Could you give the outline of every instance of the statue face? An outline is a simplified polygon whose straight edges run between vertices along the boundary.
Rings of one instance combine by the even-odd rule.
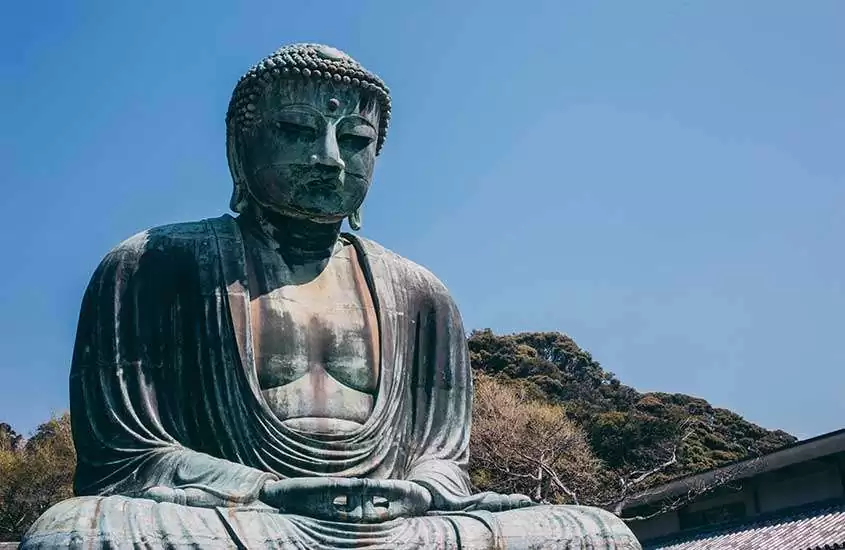
[[[368,92],[331,81],[297,80],[280,80],[269,85],[265,92],[254,100],[254,123],[241,137],[241,163],[249,194],[262,206],[276,213],[327,223],[337,222],[355,212],[361,205],[370,186],[375,161],[379,122],[379,108]]]

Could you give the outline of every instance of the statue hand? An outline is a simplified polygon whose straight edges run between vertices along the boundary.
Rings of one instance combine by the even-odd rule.
[[[402,517],[421,515],[431,506],[431,495],[425,488],[413,482],[396,480],[376,480],[352,478],[291,478],[277,481],[267,481],[261,493],[262,501],[284,512],[326,520],[356,523],[375,523]]]
[[[432,501],[432,495],[426,488],[412,481],[398,480],[368,480],[368,487],[362,501],[363,522],[370,522],[386,521],[400,517],[413,517],[422,515],[430,509]]]
[[[493,492],[484,492],[464,497],[453,497],[449,498],[441,495],[438,501],[438,510],[445,511],[463,511],[484,510],[492,512],[497,512],[526,507],[535,505],[531,498],[525,495],[519,494],[501,494]]]
[[[219,495],[191,487],[183,488],[175,488],[163,486],[152,486],[136,496],[153,500],[162,503],[170,503],[198,507],[209,507],[226,506],[231,505],[229,501]]]

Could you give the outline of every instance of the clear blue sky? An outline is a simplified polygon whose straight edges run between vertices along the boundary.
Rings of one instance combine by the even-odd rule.
[[[503,331],[564,330],[625,382],[639,389],[689,393],[736,411],[752,421],[806,437],[845,426],[845,114],[845,1],[484,2],[480,1],[396,2],[335,1],[315,2],[42,2],[7,3],[0,24],[0,173],[4,208],[0,228],[0,418],[25,433],[67,404],[67,376],[80,299],[92,270],[112,245],[149,226],[218,215],[226,210],[231,186],[224,153],[224,116],[232,86],[250,65],[285,42],[318,40],[346,50],[385,79],[394,95],[393,123],[365,209],[363,234],[432,269],[452,289],[468,327]]]

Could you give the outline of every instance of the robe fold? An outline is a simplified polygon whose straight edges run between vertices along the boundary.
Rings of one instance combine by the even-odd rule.
[[[559,542],[588,525],[589,537],[634,542],[597,548],[639,548],[629,531],[603,511],[563,513],[566,507],[541,507],[552,511],[543,514],[536,508],[493,514],[480,512],[394,520],[379,524],[344,524],[281,513],[257,501],[262,485],[269,479],[328,476],[410,480],[450,499],[471,494],[467,472],[472,390],[465,335],[458,310],[445,288],[430,272],[372,242],[349,235],[343,236],[356,250],[377,311],[381,363],[377,397],[370,418],[357,430],[339,435],[304,434],[288,428],[272,413],[261,394],[253,355],[245,251],[236,219],[227,216],[155,228],[132,237],[111,251],[96,270],[83,299],[70,377],[71,421],[79,460],[74,481],[77,498],[58,504],[36,522],[22,543],[22,549],[90,543],[165,546],[308,548],[488,548],[503,536],[502,527],[547,521]],[[517,518],[504,525],[501,513]]]
[[[107,255],[95,273],[83,300],[71,373],[71,406],[74,436],[79,451],[75,487],[77,494],[142,496],[152,488],[188,489],[205,503],[218,498],[221,505],[248,503],[255,500],[262,484],[270,478],[329,476],[414,480],[459,495],[469,495],[466,467],[469,433],[471,386],[462,322],[444,286],[427,271],[369,241],[346,236],[356,248],[377,309],[382,362],[378,393],[371,417],[359,430],[339,436],[306,435],[288,428],[269,409],[262,396],[253,359],[245,255],[239,228],[232,216],[153,229],[129,239]]]

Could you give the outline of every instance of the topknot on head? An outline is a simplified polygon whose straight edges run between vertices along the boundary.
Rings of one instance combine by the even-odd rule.
[[[376,152],[380,152],[385,140],[390,118],[391,102],[388,88],[380,78],[366,69],[349,55],[335,48],[321,44],[300,43],[283,46],[249,69],[240,79],[233,92],[227,115],[227,132],[232,132],[235,126],[248,126],[254,117],[251,107],[254,109],[252,102],[263,90],[266,85],[280,78],[295,79],[329,80],[365,90],[372,94],[380,108],[380,123]]]

